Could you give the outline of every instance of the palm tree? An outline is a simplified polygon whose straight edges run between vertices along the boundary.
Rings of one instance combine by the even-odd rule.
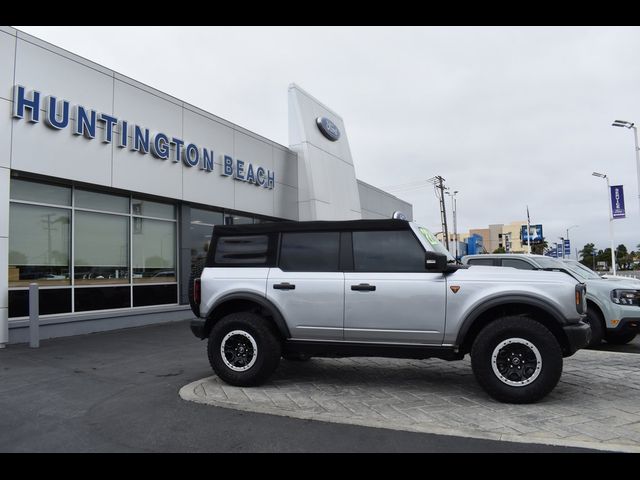
[[[544,253],[548,248],[548,243],[544,238],[543,241],[539,243],[532,245],[531,250],[533,254],[543,255]]]

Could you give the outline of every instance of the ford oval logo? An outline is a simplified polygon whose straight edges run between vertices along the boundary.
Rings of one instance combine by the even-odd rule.
[[[319,129],[324,136],[331,141],[337,141],[340,137],[341,134],[338,128],[332,121],[325,117],[319,117],[315,120]]]

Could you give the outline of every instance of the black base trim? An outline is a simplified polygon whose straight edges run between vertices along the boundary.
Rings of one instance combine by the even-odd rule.
[[[566,357],[573,355],[578,350],[587,346],[591,340],[591,327],[586,322],[581,321],[576,324],[562,326],[568,341],[568,351],[563,351],[563,356]]]
[[[287,354],[303,354],[309,356],[337,358],[344,357],[376,357],[417,359],[438,358],[446,360],[461,360],[465,355],[455,351],[452,347],[420,346],[416,345],[398,345],[367,343],[343,342],[304,341],[294,340],[286,340],[283,345],[283,352]]]

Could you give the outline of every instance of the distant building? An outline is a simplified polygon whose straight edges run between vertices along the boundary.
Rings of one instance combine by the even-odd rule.
[[[485,228],[470,229],[467,233],[458,233],[458,241],[465,247],[458,246],[458,257],[464,256],[459,252],[466,250],[468,254],[490,253],[499,248],[503,248],[512,253],[527,253],[527,244],[521,242],[521,232],[522,226],[527,224],[526,220],[516,221],[507,224],[492,224]],[[455,254],[454,234],[449,234],[450,251]],[[440,233],[436,235],[438,239],[444,242],[444,235]]]

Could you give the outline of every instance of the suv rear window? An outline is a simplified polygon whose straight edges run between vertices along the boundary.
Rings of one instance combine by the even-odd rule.
[[[241,236],[219,237],[216,244],[214,260],[215,264],[233,266],[233,265],[244,266],[267,266],[268,253],[269,249],[269,239],[268,235],[252,235],[248,236]]]
[[[337,232],[308,232],[303,233],[282,233],[279,267],[285,271],[338,271],[339,265],[339,246],[340,234]]]
[[[486,266],[495,266],[495,262],[494,262],[493,258],[483,259],[479,259],[475,258],[477,259],[469,259],[468,262],[469,265]]]

